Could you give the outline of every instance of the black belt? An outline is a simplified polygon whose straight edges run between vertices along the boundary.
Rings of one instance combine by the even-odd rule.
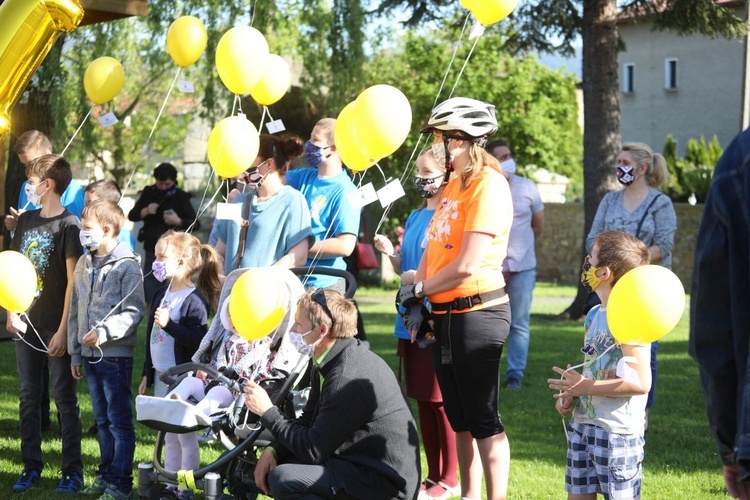
[[[431,305],[433,311],[439,311],[460,310],[469,309],[476,305],[506,296],[504,288],[495,290],[470,296],[455,298],[452,302],[436,303],[432,302]]]

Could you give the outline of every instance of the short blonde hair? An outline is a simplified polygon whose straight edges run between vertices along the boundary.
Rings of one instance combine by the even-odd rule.
[[[299,300],[297,308],[306,310],[314,329],[325,324],[329,329],[331,338],[351,338],[357,334],[357,309],[353,302],[347,299],[341,293],[328,289],[308,290]]]
[[[94,218],[100,225],[110,225],[113,229],[113,235],[118,236],[125,222],[125,216],[121,207],[114,201],[105,198],[101,198],[90,203],[83,208],[81,214],[82,219]]]
[[[327,139],[329,144],[335,144],[334,127],[335,129],[336,119],[334,118],[322,118],[316,123],[315,128],[318,128],[325,133]]]

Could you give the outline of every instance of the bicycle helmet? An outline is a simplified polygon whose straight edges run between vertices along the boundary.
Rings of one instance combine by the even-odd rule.
[[[493,135],[498,128],[494,105],[470,98],[456,97],[444,101],[433,109],[426,125],[421,129],[421,133],[428,133],[434,130],[449,131],[460,131],[475,139],[483,138]]]

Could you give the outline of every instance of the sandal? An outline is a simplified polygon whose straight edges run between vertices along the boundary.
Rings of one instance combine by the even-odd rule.
[[[451,487],[442,481],[436,482],[428,478],[423,483],[425,489],[419,492],[418,500],[446,500],[455,496],[460,496],[460,485],[456,485],[455,487]],[[443,488],[443,493],[437,496],[428,495],[428,490],[436,486]]]

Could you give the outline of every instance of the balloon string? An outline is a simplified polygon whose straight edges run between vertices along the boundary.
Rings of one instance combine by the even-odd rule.
[[[31,327],[40,343],[43,347],[43,349],[40,349],[27,341],[22,334],[16,332],[17,339],[13,340],[20,340],[33,349],[39,352],[48,353],[48,346],[44,342],[41,337],[39,333],[34,326],[26,312],[22,312],[19,316],[25,317],[28,324]]]
[[[263,106],[263,109],[259,125],[258,130],[259,134],[261,132],[264,122],[264,117],[265,119],[267,112],[268,114],[268,110],[267,106]],[[270,119],[270,114],[269,117]]]
[[[182,68],[178,66],[178,68],[160,109],[154,122],[148,137],[141,151],[141,161],[146,153],[150,144],[153,135],[159,122],[168,100],[180,74]],[[130,185],[138,168],[142,164],[138,162],[131,172],[127,182],[123,187],[122,192],[123,196]]]
[[[244,114],[244,112],[242,109],[242,105],[241,98],[238,94],[237,97],[238,109],[240,114]]]
[[[85,123],[86,123],[94,108],[94,106],[92,106],[82,121],[65,147],[61,152],[61,156],[65,156],[64,155],[82,128]]]
[[[378,163],[376,162],[374,165],[376,166],[378,170],[381,174],[385,183],[387,184],[388,182],[388,180],[382,169]],[[364,176],[364,172],[362,176],[363,178]],[[360,179],[360,183],[362,182]]]
[[[196,221],[204,214],[214,201],[221,191],[222,186],[223,182],[222,182],[214,193],[210,200],[200,209],[195,219],[186,230],[186,232],[190,233],[194,226]],[[206,188],[208,190],[208,182]],[[201,205],[204,204],[202,200]]]
[[[320,241],[328,239],[330,235],[335,233],[342,221],[338,220],[338,216],[342,208],[343,202],[338,207],[332,218],[333,220],[337,221],[335,228],[333,224],[329,226]],[[320,259],[323,248],[322,244],[313,257],[310,261],[309,267],[314,267]],[[309,273],[303,278],[302,283],[304,287],[306,285],[310,277]],[[357,189],[361,188],[362,179],[361,177],[358,186],[357,184]]]
[[[465,60],[463,65],[457,77],[453,87],[449,96],[450,99],[452,96],[469,61],[477,44],[481,38],[480,34],[475,40],[470,51]]]
[[[440,86],[433,103],[433,108],[435,107],[442,92],[455,60],[459,48],[471,17],[471,12],[466,17],[460,33],[459,38],[456,43],[450,60],[443,77]],[[407,177],[410,176],[415,166],[415,156],[425,138],[425,134],[420,134],[413,150],[400,178],[400,182],[402,185]],[[375,233],[377,234],[387,219],[393,204],[391,203],[386,206],[377,225]]]
[[[445,73],[439,89],[437,94],[433,103],[433,108],[436,106],[437,102],[446,82],[451,69],[454,62],[463,37],[466,30],[466,28],[471,17],[471,13],[467,14],[467,15],[458,40],[456,44],[450,61]]]
[[[615,343],[611,345],[604,351],[591,360],[591,364],[592,363],[615,347],[620,344]],[[560,379],[563,380],[564,376],[568,371],[583,367],[587,363],[585,362],[574,366],[568,367],[561,375]],[[568,439],[567,426],[565,422],[565,417],[563,417],[562,420],[563,429],[567,443]],[[559,390],[558,394],[561,394],[565,391]]]

